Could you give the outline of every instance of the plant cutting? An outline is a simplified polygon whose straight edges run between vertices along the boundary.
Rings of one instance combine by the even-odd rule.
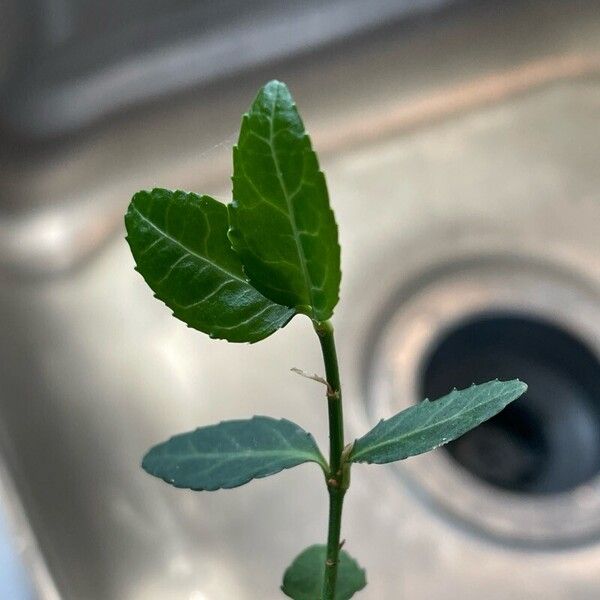
[[[141,462],[144,470],[176,487],[205,491],[232,488],[310,461],[321,469],[329,498],[328,530],[322,541],[302,551],[285,571],[281,588],[284,594],[296,600],[347,600],[366,585],[365,572],[340,544],[343,502],[350,485],[350,473],[353,463],[382,464],[402,460],[434,449],[458,437],[493,416],[526,391],[527,385],[519,381],[492,381],[451,393],[434,401],[425,400],[378,423],[373,429],[349,444],[344,435],[343,404],[332,317],[338,301],[341,276],[338,231],[328,195],[325,178],[295,104],[285,83],[270,81],[259,92],[248,113],[243,116],[239,138],[233,150],[233,201],[227,206],[210,197],[189,192],[157,189],[135,193],[125,216],[127,237],[137,268],[154,293],[183,323],[210,336],[232,342],[257,343],[285,326],[296,314],[308,316],[322,350],[325,377],[314,376],[325,384],[329,434],[329,451],[326,459],[312,435],[288,419],[263,416],[206,425],[174,437],[150,449]]]

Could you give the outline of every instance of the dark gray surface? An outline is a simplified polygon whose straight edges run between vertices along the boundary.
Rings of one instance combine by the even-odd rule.
[[[229,76],[243,70],[314,50],[320,46],[384,24],[446,4],[450,0],[381,0],[371,3],[360,0],[311,0],[300,2],[281,2],[274,0],[199,2],[188,0],[139,0],[100,2],[93,0],[49,0],[14,2],[8,1],[0,24],[6,68],[0,71],[0,122],[14,133],[31,138],[64,135],[116,111]]]

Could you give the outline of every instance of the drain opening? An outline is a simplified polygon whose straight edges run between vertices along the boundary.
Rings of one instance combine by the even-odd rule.
[[[588,481],[600,472],[600,364],[596,355],[579,339],[552,323],[516,314],[505,313],[479,316],[463,322],[443,335],[426,360],[422,372],[421,387],[422,397],[436,398],[446,394],[453,387],[462,388],[496,378],[503,379],[520,378],[529,384],[528,392],[497,416],[445,447],[452,458],[473,475],[496,487],[516,493],[544,495],[566,492]]]

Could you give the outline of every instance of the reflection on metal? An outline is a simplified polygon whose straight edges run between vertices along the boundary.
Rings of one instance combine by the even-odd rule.
[[[162,184],[229,197],[230,147],[234,125],[260,82],[275,75],[290,82],[323,157],[343,242],[343,294],[336,316],[350,435],[359,435],[374,422],[365,402],[368,393],[389,381],[389,372],[369,381],[373,335],[394,326],[397,292],[441,264],[460,264],[473,255],[510,258],[510,289],[481,265],[488,285],[482,290],[469,269],[453,279],[443,304],[443,317],[489,302],[527,303],[531,310],[552,310],[597,347],[594,297],[600,286],[598,132],[598,78],[591,59],[598,54],[600,24],[592,1],[567,10],[562,3],[532,1],[495,10],[490,2],[405,27],[390,27],[276,68],[253,72],[228,83],[99,124],[96,130],[43,147],[8,147],[2,156],[0,188],[0,357],[2,456],[17,493],[7,501],[28,517],[15,525],[32,544],[33,563],[44,564],[64,599],[116,600],[153,599],[268,600],[278,598],[279,575],[301,547],[321,540],[325,506],[319,472],[307,466],[232,491],[198,495],[175,490],[145,475],[137,465],[148,446],[176,431],[229,418],[268,414],[293,419],[323,441],[327,438],[322,389],[289,373],[292,366],[319,373],[319,357],[308,322],[298,317],[286,329],[253,348],[210,341],[181,325],[147,292],[121,237],[121,217],[132,191]],[[400,479],[396,468],[356,466],[343,529],[348,548],[370,572],[365,598],[444,598],[454,600],[524,598],[595,600],[600,592],[600,545],[591,542],[574,550],[532,551],[497,540],[511,538],[519,519],[530,514],[536,542],[580,540],[585,518],[595,528],[597,495],[578,495],[576,501],[590,503],[558,531],[529,504],[508,515],[500,496],[482,496],[494,506],[467,530],[459,526],[472,517],[441,503],[411,460]],[[394,358],[418,366],[418,343],[436,337],[442,310],[420,313],[414,329],[397,332],[411,344],[396,347]],[[457,486],[455,468],[433,455],[436,472]],[[407,372],[406,393],[386,414],[413,398],[415,375]],[[479,488],[470,482],[464,492],[473,503]],[[40,583],[40,598],[52,598],[52,589]],[[428,289],[444,285],[443,270]],[[495,544],[472,530],[494,533]],[[591,322],[582,323],[584,306]],[[571,316],[571,303],[582,308]]]
[[[10,476],[5,466],[0,462],[0,503],[2,510],[0,529],[0,535],[7,537],[2,540],[2,551],[7,554],[13,549],[14,557],[11,563],[9,572],[2,570],[3,578],[0,588],[4,594],[9,595],[16,600],[23,600],[32,598],[34,593],[45,600],[60,600],[60,596],[52,576],[49,572],[39,546],[28,523]],[[3,557],[3,569],[6,568],[7,558]]]

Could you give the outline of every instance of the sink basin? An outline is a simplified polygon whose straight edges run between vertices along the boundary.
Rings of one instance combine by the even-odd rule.
[[[433,347],[453,327],[471,316],[494,312],[544,320],[576,337],[594,356],[600,356],[600,142],[600,18],[593,3],[534,2],[466,5],[363,32],[299,57],[293,57],[113,113],[59,136],[24,142],[13,132],[2,145],[0,191],[0,351],[1,495],[23,564],[40,599],[141,600],[260,600],[279,598],[280,573],[303,547],[323,540],[327,500],[319,471],[308,464],[235,490],[207,494],[176,490],[146,475],[138,466],[145,449],[176,432],[230,418],[261,414],[290,418],[326,444],[326,401],[318,385],[289,373],[292,367],[321,372],[319,349],[308,321],[300,316],[271,338],[253,347],[213,341],[175,321],[137,275],[123,236],[122,215],[133,191],[154,186],[190,189],[229,201],[230,158],[240,116],[261,83],[276,76],[290,85],[321,157],[340,230],[343,266],[342,299],[335,316],[350,438],[361,434],[379,419],[419,399],[424,368]],[[560,493],[539,497],[499,488],[479,479],[444,450],[393,467],[355,467],[342,532],[349,550],[367,570],[369,583],[360,598],[532,599],[592,599],[600,596],[600,487],[596,473]],[[446,489],[465,501],[447,501]]]

